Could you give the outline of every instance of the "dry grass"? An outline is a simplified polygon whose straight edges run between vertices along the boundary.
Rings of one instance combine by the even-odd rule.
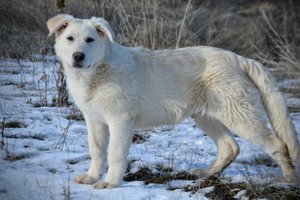
[[[86,17],[97,16],[107,18],[116,34],[116,41],[122,44],[133,46],[145,46],[152,49],[170,48],[201,45],[211,45],[231,50],[245,56],[258,59],[264,63],[273,66],[284,66],[291,70],[299,70],[300,44],[300,18],[298,12],[300,6],[296,1],[290,0],[286,1],[272,0],[262,2],[257,0],[241,2],[237,0],[225,1],[194,1],[166,0],[162,1],[156,0],[105,0],[101,1],[89,0],[84,1],[68,0],[64,11],[77,17]],[[49,0],[22,0],[0,1],[0,45],[0,57],[27,57],[35,53],[46,53],[52,45],[53,40],[47,38],[46,20],[56,14],[55,1]]]
[[[24,58],[28,57],[34,53],[39,53],[40,48],[46,45],[47,41],[47,29],[45,25],[45,21],[54,14],[53,7],[51,1],[37,0],[39,1],[29,0],[20,1],[16,0],[12,0],[8,1],[0,1],[0,44],[0,53],[1,57],[5,57]]]

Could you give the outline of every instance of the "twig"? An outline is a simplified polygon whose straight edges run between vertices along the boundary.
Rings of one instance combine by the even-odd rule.
[[[73,121],[71,120],[69,120],[67,125],[64,129],[63,127],[63,133],[56,145],[54,149],[58,149],[63,150],[63,148],[65,145],[68,151],[69,149],[66,142],[67,135],[70,127],[73,123]]]
[[[64,200],[71,200],[71,195],[70,180],[70,168],[69,163],[67,167],[68,171],[68,183],[66,186],[64,183],[63,190],[64,196]]]
[[[192,0],[189,0],[187,5],[186,8],[185,12],[181,25],[178,37],[176,43],[176,48],[180,47],[179,46],[179,45],[181,38],[183,28],[187,14],[188,11],[190,7],[191,3]]]
[[[4,135],[5,123],[5,119],[4,117],[1,123],[1,150],[5,149],[4,148],[5,143],[4,142]]]

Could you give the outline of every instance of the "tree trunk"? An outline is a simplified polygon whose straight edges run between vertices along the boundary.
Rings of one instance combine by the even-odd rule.
[[[68,100],[68,94],[66,86],[66,82],[62,63],[60,63],[60,65],[58,73],[58,78],[56,84],[58,95],[55,99],[54,102],[55,106],[67,106],[69,105]],[[65,0],[56,0],[56,5],[58,13],[61,14],[64,12],[65,2]]]

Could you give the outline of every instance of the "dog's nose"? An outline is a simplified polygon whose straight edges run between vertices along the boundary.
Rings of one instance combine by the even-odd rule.
[[[85,58],[85,54],[81,52],[74,52],[72,56],[73,58],[76,62],[80,62],[84,60]]]

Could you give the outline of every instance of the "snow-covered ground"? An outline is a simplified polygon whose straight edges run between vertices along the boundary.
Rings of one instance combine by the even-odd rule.
[[[151,184],[145,185],[142,181],[123,182],[121,187],[113,189],[95,190],[89,185],[83,185],[77,184],[73,181],[75,176],[87,170],[89,163],[87,133],[84,121],[70,120],[66,117],[79,113],[74,106],[60,108],[48,106],[40,106],[46,104],[51,105],[52,99],[56,94],[56,83],[58,64],[53,57],[47,61],[5,60],[0,61],[0,122],[4,122],[6,126],[0,133],[4,133],[4,137],[0,137],[2,150],[0,152],[0,199],[69,199],[110,199],[115,200],[127,199],[134,200],[155,199],[159,200],[176,199],[206,199],[205,194],[214,188],[203,188],[195,193],[185,192],[181,189],[173,190],[167,190],[171,187],[179,187],[196,184],[197,181],[183,180],[175,180],[165,184]],[[131,146],[129,158],[130,164],[130,172],[134,172],[143,167],[147,167],[154,172],[158,171],[157,166],[173,169],[172,173],[189,170],[196,167],[206,167],[215,159],[217,150],[211,139],[196,128],[192,120],[188,119],[177,125],[136,131],[136,133],[145,135],[145,142],[135,143]],[[278,167],[259,147],[255,146],[240,138],[236,138],[241,148],[239,156],[222,174],[221,179],[230,182],[238,182],[242,181],[269,184],[280,183],[281,173]],[[298,132],[300,132],[300,113],[292,113]],[[288,103],[299,106],[299,100],[291,97]],[[285,81],[282,86],[288,87],[289,83]]]

